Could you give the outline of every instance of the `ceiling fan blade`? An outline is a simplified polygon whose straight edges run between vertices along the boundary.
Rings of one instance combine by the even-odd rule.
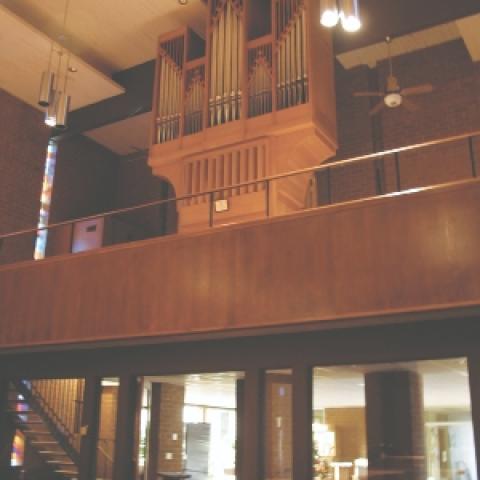
[[[355,92],[353,95],[356,97],[381,97],[384,95],[383,92],[374,92],[367,91],[363,92]]]
[[[433,90],[433,85],[429,84],[421,84],[423,85],[419,85],[411,87],[406,88],[401,90],[401,95],[404,96],[417,95],[431,93]]]
[[[418,106],[413,102],[410,100],[406,98],[403,98],[402,100],[402,104],[405,108],[407,110],[410,112],[415,112],[418,110]]]
[[[373,116],[374,115],[378,114],[385,106],[385,104],[383,100],[382,100],[373,108],[369,111],[369,115]]]

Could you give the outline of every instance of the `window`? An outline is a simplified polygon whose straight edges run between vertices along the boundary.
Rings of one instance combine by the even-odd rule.
[[[357,480],[364,477],[399,478],[438,480],[477,480],[467,363],[465,358],[373,365],[356,365],[327,368],[319,367],[313,370],[313,478],[320,480]]]

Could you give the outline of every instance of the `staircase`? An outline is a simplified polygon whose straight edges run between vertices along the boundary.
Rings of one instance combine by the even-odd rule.
[[[25,435],[25,443],[35,450],[46,466],[52,473],[52,478],[59,479],[77,479],[79,470],[79,440],[72,425],[79,422],[81,404],[72,391],[71,385],[63,382],[71,382],[71,380],[46,380],[29,382],[22,380],[11,382],[10,389],[8,411],[14,422],[17,429]]]

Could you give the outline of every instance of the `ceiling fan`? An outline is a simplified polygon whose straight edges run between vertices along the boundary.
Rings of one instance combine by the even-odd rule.
[[[387,79],[386,87],[384,91],[375,92],[369,91],[353,93],[355,97],[383,97],[381,101],[370,110],[369,114],[373,115],[377,114],[386,106],[393,109],[403,105],[407,110],[412,112],[418,109],[417,105],[408,98],[406,97],[417,95],[431,93],[433,90],[433,86],[429,83],[405,88],[401,88],[399,83],[393,72],[393,65],[391,53],[391,38],[386,36],[386,41],[388,48],[389,71],[389,75]]]

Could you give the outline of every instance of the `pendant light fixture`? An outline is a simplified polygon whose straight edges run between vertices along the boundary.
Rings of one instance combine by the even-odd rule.
[[[320,0],[320,21],[323,26],[331,28],[337,25],[340,21],[344,30],[351,33],[358,31],[361,27],[361,22],[359,12],[359,7],[358,0]]]
[[[356,32],[361,29],[361,23],[359,13],[359,9],[358,0],[341,0],[341,20],[342,26],[344,30],[351,33]]]
[[[58,42],[52,41],[49,57],[47,70],[43,72],[41,80],[39,98],[38,104],[45,108],[45,124],[51,127],[62,129],[66,129],[71,98],[67,90],[69,73],[76,70],[70,67],[70,52],[66,46],[66,36],[65,34],[69,3],[69,0],[65,0],[65,5],[63,23],[63,32],[58,38]],[[58,56],[56,73],[53,72],[53,56],[55,52]]]
[[[336,0],[321,0],[321,16],[320,21],[322,25],[328,28],[334,27],[338,23],[340,15]]]

